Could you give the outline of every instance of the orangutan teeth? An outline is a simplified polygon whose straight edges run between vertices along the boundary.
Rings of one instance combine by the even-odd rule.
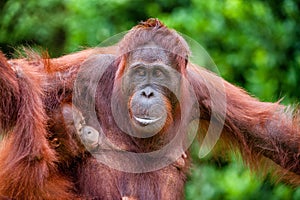
[[[144,125],[148,125],[149,124],[154,123],[161,119],[161,117],[155,119],[147,118],[143,118],[135,117],[134,115],[134,119],[138,122]]]

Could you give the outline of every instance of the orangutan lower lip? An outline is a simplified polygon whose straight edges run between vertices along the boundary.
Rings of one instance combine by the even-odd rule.
[[[156,122],[161,119],[161,117],[157,118],[152,118],[148,117],[142,118],[134,116],[134,119],[139,123],[145,126]]]

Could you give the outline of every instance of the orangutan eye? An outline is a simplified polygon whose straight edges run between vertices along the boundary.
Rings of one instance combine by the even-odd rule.
[[[146,70],[142,68],[138,68],[137,70],[136,68],[136,74],[139,76],[145,76],[146,74]]]
[[[156,77],[160,77],[164,74],[163,73],[160,69],[155,69],[153,72],[153,76]]]

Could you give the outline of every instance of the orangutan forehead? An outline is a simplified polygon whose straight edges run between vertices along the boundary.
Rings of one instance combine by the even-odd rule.
[[[129,53],[128,60],[131,64],[131,62],[142,61],[150,63],[157,62],[166,63],[164,64],[171,65],[171,55],[168,51],[158,47],[149,47],[145,46],[147,47],[139,48],[130,52]]]

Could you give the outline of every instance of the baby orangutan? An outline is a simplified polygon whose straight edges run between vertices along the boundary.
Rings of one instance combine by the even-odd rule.
[[[69,104],[64,105],[62,111],[64,118],[65,122],[69,123],[73,122],[76,130],[77,135],[78,135],[81,140],[82,143],[89,152],[93,152],[97,150],[99,146],[100,142],[100,133],[95,129],[91,126],[86,125],[85,119],[84,118],[82,114],[78,109],[73,106]]]

